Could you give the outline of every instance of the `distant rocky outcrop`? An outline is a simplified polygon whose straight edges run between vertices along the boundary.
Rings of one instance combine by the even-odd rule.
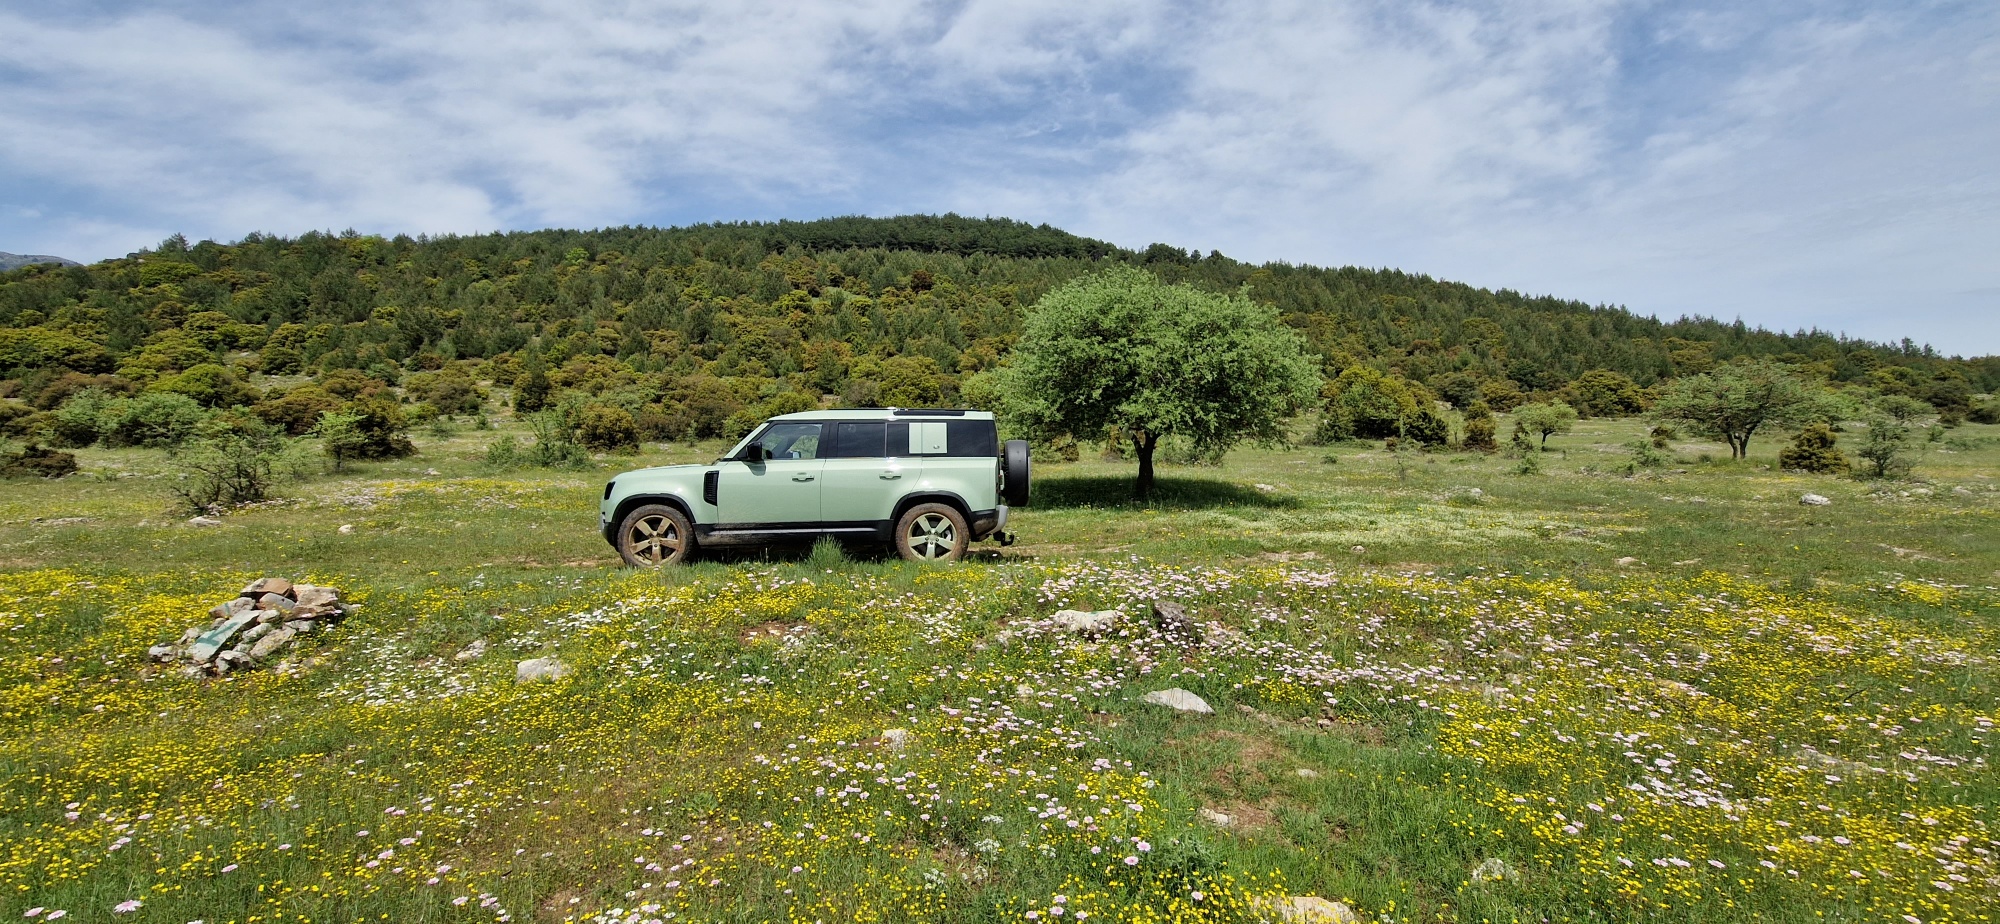
[[[60,257],[48,255],[19,255],[0,251],[0,272],[12,270],[28,265],[52,263],[67,266],[73,266],[82,265],[74,261]]]

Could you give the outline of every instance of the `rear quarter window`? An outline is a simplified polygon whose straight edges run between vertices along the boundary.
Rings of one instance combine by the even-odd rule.
[[[997,427],[991,420],[948,420],[944,421],[925,421],[891,422],[888,427],[888,449],[891,454],[925,457],[992,458],[998,455]]]

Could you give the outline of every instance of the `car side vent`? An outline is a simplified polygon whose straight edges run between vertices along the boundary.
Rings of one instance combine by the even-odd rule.
[[[717,504],[719,481],[719,471],[711,470],[704,473],[702,497],[705,502],[711,505]]]
[[[616,483],[614,479],[613,481],[607,483],[604,490],[603,500],[608,500],[612,494]]]

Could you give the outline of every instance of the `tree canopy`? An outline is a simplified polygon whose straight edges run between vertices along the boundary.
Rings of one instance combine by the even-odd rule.
[[[1765,361],[1722,365],[1707,373],[1678,379],[1669,384],[1651,412],[1660,420],[1683,424],[1693,432],[1723,440],[1731,447],[1732,458],[1745,458],[1752,436],[1762,428],[1800,425],[1822,419],[1828,410],[1822,391],[1781,365]]]
[[[1282,421],[1316,397],[1321,379],[1301,337],[1283,325],[1275,311],[1240,292],[1220,294],[1163,282],[1143,269],[1115,266],[1068,283],[1043,297],[1027,314],[1023,336],[999,378],[1003,405],[1010,419],[1039,435],[1099,436],[1114,428],[1130,436],[1139,460],[1136,494],[1147,498],[1154,483],[1153,457],[1160,438],[1172,434],[1190,439],[1199,451],[1216,452],[1243,440],[1279,440]]]

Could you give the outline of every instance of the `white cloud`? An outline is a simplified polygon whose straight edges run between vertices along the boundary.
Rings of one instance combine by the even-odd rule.
[[[1161,240],[1257,259],[1395,266],[1468,282],[1612,302],[1669,315],[1696,311],[1789,327],[1816,323],[1878,338],[1912,336],[2000,351],[1993,244],[2000,239],[2000,189],[1987,162],[2000,143],[2000,11],[1948,5],[1850,15],[1587,0],[1550,4],[1269,1],[1220,5],[1052,0],[670,3],[442,0],[408,5],[249,6],[222,14],[0,14],[0,198],[16,204],[0,223],[12,246],[94,258],[153,242],[167,229],[228,239],[253,230],[453,231],[946,209],[1046,221],[1133,246]]]

